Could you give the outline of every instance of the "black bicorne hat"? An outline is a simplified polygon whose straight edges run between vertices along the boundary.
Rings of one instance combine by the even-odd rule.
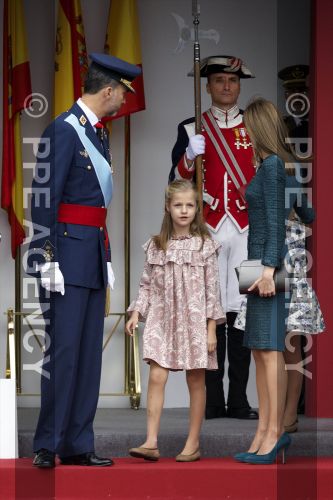
[[[205,58],[201,60],[200,65],[200,77],[207,77],[212,74],[217,73],[232,73],[237,75],[241,78],[254,78],[255,76],[246,66],[241,59],[237,58],[233,56],[223,55],[219,55],[215,56],[210,56]],[[194,76],[194,70],[192,69],[188,74],[188,76]]]

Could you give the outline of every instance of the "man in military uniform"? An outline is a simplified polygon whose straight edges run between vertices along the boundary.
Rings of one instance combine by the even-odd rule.
[[[290,139],[292,144],[295,148],[296,152],[300,153],[305,159],[313,154],[309,145],[309,115],[310,107],[308,78],[309,80],[309,65],[302,64],[298,64],[283,68],[278,72],[278,76],[282,81],[285,99],[285,110],[287,113],[284,117],[284,121],[288,129]],[[302,375],[302,382],[299,381],[297,372],[293,374],[294,381],[293,390],[299,383],[303,383],[298,403],[297,414],[305,414],[305,379]],[[306,354],[304,350],[306,343],[306,339],[304,335],[301,336],[301,347],[302,359],[306,359]],[[300,168],[300,175],[305,179],[308,174],[307,168]]]
[[[228,56],[215,56],[204,59],[201,63],[200,75],[207,78],[206,90],[211,95],[212,107],[202,115],[202,134],[195,134],[194,118],[187,119],[178,126],[178,137],[172,152],[172,168],[168,179],[180,178],[193,179],[195,172],[194,161],[197,155],[203,154],[203,194],[204,206],[203,211],[205,220],[215,239],[223,243],[219,258],[222,303],[227,315],[227,324],[217,326],[217,343],[218,371],[206,371],[206,387],[207,391],[206,412],[207,419],[227,416],[246,419],[257,419],[259,414],[250,408],[246,393],[251,355],[249,350],[243,346],[243,332],[234,328],[234,322],[242,300],[239,290],[235,269],[247,256],[248,215],[245,202],[242,194],[244,187],[251,179],[255,172],[253,160],[253,150],[243,122],[242,115],[237,103],[240,92],[240,79],[250,78],[254,76],[239,58]],[[223,382],[226,349],[228,353],[229,369],[229,387],[226,412]]]
[[[309,120],[310,103],[308,95],[309,91],[308,81],[309,75],[309,65],[294,65],[283,68],[278,72],[278,76],[282,81],[286,103],[285,107],[288,114],[283,117],[289,132],[291,138],[303,138],[308,139],[309,127],[308,119]],[[303,144],[298,144],[299,149],[302,153],[306,153],[308,148],[306,142]]]
[[[107,132],[100,121],[102,117],[115,114],[124,102],[127,91],[134,91],[131,82],[141,71],[136,66],[114,57],[103,54],[91,54],[92,63],[89,68],[84,87],[84,94],[70,109],[56,118],[46,129],[41,139],[37,156],[36,174],[33,184],[32,209],[32,219],[34,226],[34,236],[30,245],[29,265],[31,273],[40,273],[40,300],[46,324],[46,348],[41,381],[41,409],[34,440],[35,466],[42,468],[54,468],[56,453],[64,465],[108,466],[113,464],[111,459],[97,457],[94,450],[93,422],[98,401],[102,356],[102,339],[107,284],[112,285],[111,253],[106,227],[107,208],[112,198],[112,171]],[[40,188],[48,191],[48,196],[40,196]],[[49,176],[44,172],[49,164]]]

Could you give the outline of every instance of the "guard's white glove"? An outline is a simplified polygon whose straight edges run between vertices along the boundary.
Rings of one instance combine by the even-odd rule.
[[[193,161],[196,157],[197,156],[205,153],[205,138],[202,134],[197,134],[189,138],[189,143],[186,149],[186,156],[188,160]]]
[[[108,282],[109,285],[112,290],[114,289],[114,286],[115,278],[111,263],[112,262],[107,262],[107,266]]]
[[[41,274],[41,286],[47,290],[53,292],[60,292],[63,296],[65,293],[64,278],[62,273],[59,267],[59,262],[51,262],[44,264],[38,268]]]

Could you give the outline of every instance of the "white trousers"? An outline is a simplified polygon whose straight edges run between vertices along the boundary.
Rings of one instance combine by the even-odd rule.
[[[235,269],[242,261],[247,259],[247,247],[248,229],[241,233],[231,219],[228,216],[223,222],[217,233],[212,233],[212,237],[216,240],[222,243],[218,259],[219,267],[222,305],[225,312],[238,312],[240,308],[241,303],[245,296],[239,294],[239,288],[238,281]]]

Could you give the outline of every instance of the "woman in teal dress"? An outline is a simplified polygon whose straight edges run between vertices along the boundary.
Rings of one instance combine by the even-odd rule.
[[[276,269],[281,267],[287,251],[285,243],[286,231],[285,222],[294,203],[286,195],[287,175],[294,175],[295,160],[291,150],[285,142],[288,135],[281,117],[273,104],[263,99],[256,99],[245,109],[244,119],[259,165],[256,174],[248,186],[246,192],[249,220],[248,259],[260,259],[264,267],[263,274],[249,289],[248,297],[244,345],[252,350],[256,368],[256,377],[259,406],[259,418],[257,430],[248,452],[236,455],[235,459],[250,463],[261,464],[274,463],[279,451],[283,452],[289,447],[291,440],[289,435],[284,432],[283,417],[285,407],[287,387],[287,375],[283,353],[285,346],[286,319],[288,315],[288,295],[283,292],[276,293],[273,276]]]
[[[318,334],[325,331],[325,323],[318,299],[315,292],[307,278],[307,272],[308,264],[307,260],[306,243],[307,232],[305,224],[311,223],[314,218],[314,211],[308,204],[308,200],[304,196],[304,206],[296,203],[287,223],[286,232],[286,241],[288,252],[286,259],[292,275],[292,280],[290,284],[290,305],[288,313],[288,320],[286,326],[286,334],[284,356],[288,376],[287,395],[284,416],[284,431],[291,433],[296,432],[298,428],[297,408],[301,392],[304,375],[299,368],[302,364],[301,337],[307,337],[306,343],[310,342],[309,336]],[[246,322],[247,299],[244,298],[234,324],[235,328],[244,331]],[[287,188],[291,187],[294,193],[301,189],[294,176],[287,176]]]

